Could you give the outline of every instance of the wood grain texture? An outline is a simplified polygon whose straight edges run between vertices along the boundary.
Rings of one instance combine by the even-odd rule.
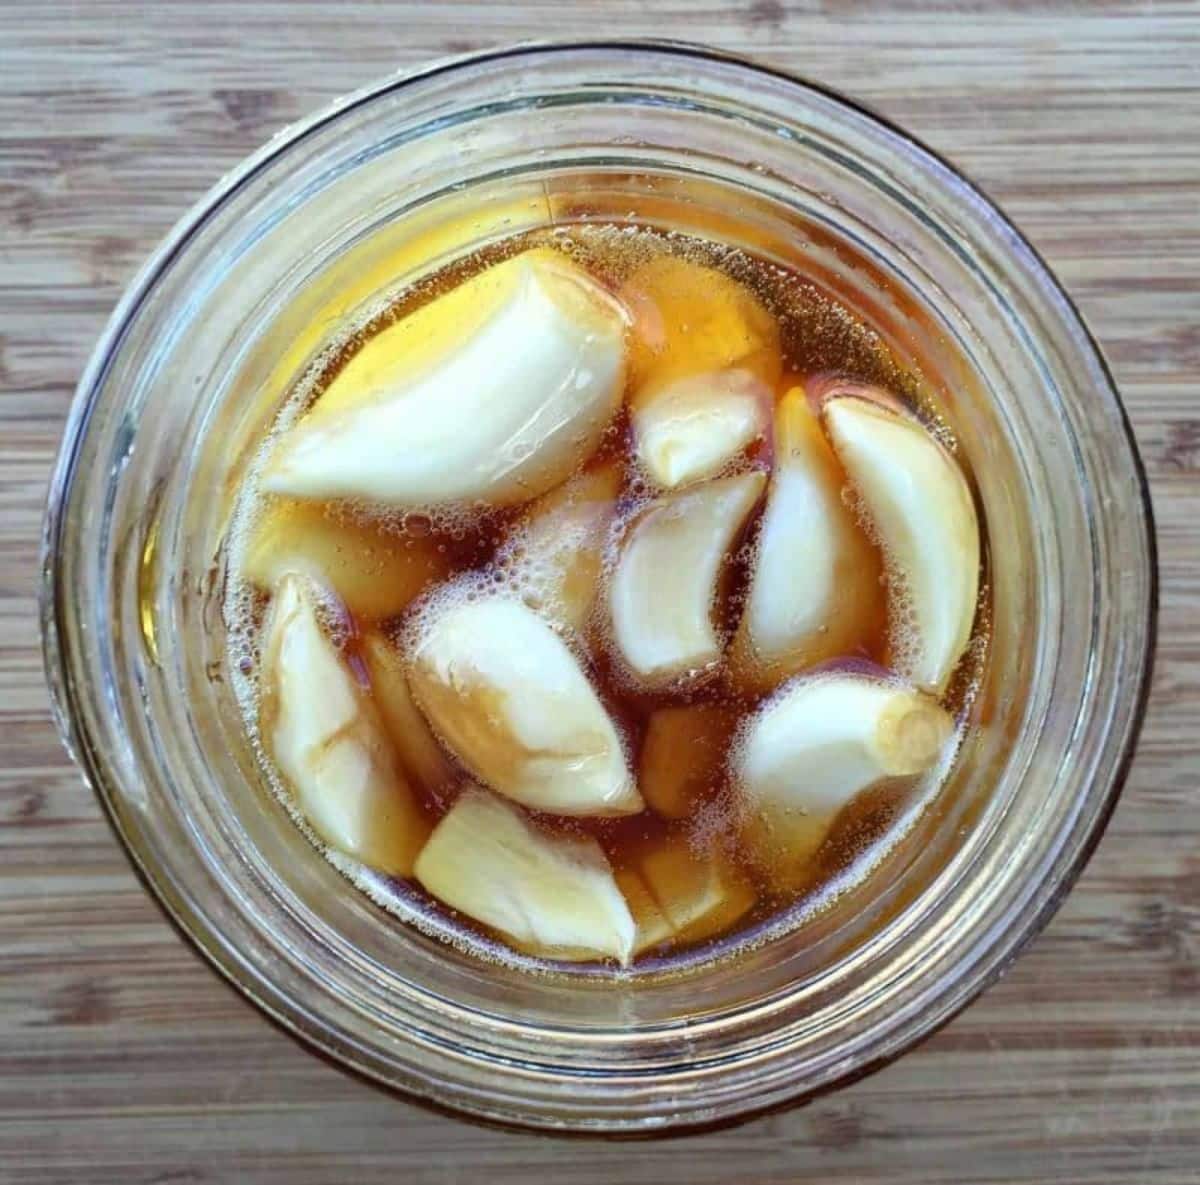
[[[579,1185],[814,1181],[1178,1185],[1200,1181],[1200,8],[1194,4],[1028,3],[969,5],[822,4],[525,0],[520,3],[4,3],[0,19],[0,1182],[113,1184],[518,1181],[569,1178]],[[35,640],[36,541],[47,474],[75,380],[125,281],[178,216],[225,170],[284,123],[379,74],[433,57],[533,36],[681,35],[751,55],[845,89],[907,126],[957,162],[1003,204],[1055,267],[1104,345],[1125,395],[1153,484],[1163,561],[1161,643],[1150,714],[1129,785],[1104,843],[1059,916],[998,985],[920,1050],[839,1095],[725,1132],[642,1145],[548,1139],[475,1127],[382,1094],[298,1047],[209,972],[147,899],[53,733]]]

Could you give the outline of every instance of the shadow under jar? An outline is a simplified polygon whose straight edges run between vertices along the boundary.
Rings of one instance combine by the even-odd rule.
[[[899,1053],[968,1002],[1046,921],[1090,853],[1114,804],[1140,722],[1152,650],[1156,596],[1152,525],[1142,472],[1111,377],[1073,307],[1029,245],[966,180],[902,133],[834,95],[776,73],[681,45],[531,46],[433,66],[358,93],[277,138],[229,177],[186,218],[129,289],[82,380],[52,485],[44,544],[43,619],[47,665],[61,730],[151,889],[210,960],[265,1011],[336,1058],[388,1084],[477,1115],[534,1126],[641,1133],[731,1119],[847,1080]],[[953,426],[989,536],[990,652],[968,741],[938,795],[887,860],[829,911],[730,959],[686,958],[671,974],[531,973],[487,962],[398,921],[344,881],[265,790],[229,683],[222,607],[230,501],[282,398],[326,340],[371,301],[512,233],[589,220],[623,221],[715,238],[791,268],[862,317]]]

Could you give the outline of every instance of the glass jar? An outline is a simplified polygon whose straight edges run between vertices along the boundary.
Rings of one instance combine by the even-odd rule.
[[[543,1127],[641,1132],[726,1120],[860,1076],[928,1034],[983,988],[1047,920],[1098,841],[1129,762],[1146,694],[1157,606],[1154,543],[1145,480],[1112,378],[1077,312],[1031,246],[963,176],[898,129],[823,88],[683,44],[595,44],[520,47],[440,64],[369,87],[279,136],[225,179],[182,222],[129,288],[81,380],[52,484],[44,537],[42,610],[47,668],[61,731],[148,885],[209,960],[267,1013],[332,1056],[380,1081],[479,1116]],[[992,650],[973,737],[916,836],[839,911],[724,961],[698,958],[669,975],[530,974],[490,964],[395,920],[347,885],[263,791],[224,672],[223,569],[228,498],[288,383],[354,308],[474,247],[521,228],[562,220],[631,218],[725,236],[790,262],[869,317],[881,338],[919,370],[956,429],[989,528]]]

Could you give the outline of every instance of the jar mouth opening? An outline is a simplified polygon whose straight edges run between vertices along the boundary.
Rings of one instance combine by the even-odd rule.
[[[1034,249],[966,179],[901,130],[833,92],[731,57],[676,43],[579,42],[524,46],[443,62],[358,92],[281,136],[231,174],[188,216],[149,262],[121,302],[80,383],[53,479],[43,540],[41,608],[46,665],[59,732],[104,804],[110,820],[143,879],[177,925],[239,989],[280,1022],[343,1062],[382,1081],[485,1116],[526,1124],[635,1130],[732,1118],[864,1072],[941,1025],[988,983],[1047,921],[1098,841],[1127,772],[1148,692],[1157,602],[1153,528],[1146,482],[1124,411],[1098,349],[1075,310]],[[693,1023],[685,1054],[677,1021],[638,1030],[635,1040],[650,1048],[638,1065],[607,1049],[595,1029],[556,1059],[529,1055],[530,1038],[556,1040],[573,1026],[531,1025],[485,1009],[458,1006],[446,991],[413,992],[398,1003],[365,992],[330,1022],[305,995],[313,980],[332,974],[326,965],[291,970],[286,984],[272,984],[245,948],[255,927],[220,933],[196,897],[199,873],[185,877],[171,868],[153,839],[156,821],[130,788],[141,776],[143,736],[127,718],[131,692],[103,676],[112,640],[96,639],[88,605],[75,595],[78,587],[93,591],[92,604],[118,603],[130,575],[107,570],[129,560],[100,554],[144,547],[145,537],[122,538],[114,519],[121,476],[112,459],[135,466],[138,425],[116,407],[122,350],[142,349],[138,330],[183,293],[163,289],[168,275],[244,194],[310,141],[380,104],[403,99],[406,90],[509,66],[535,73],[538,63],[576,56],[595,62],[614,54],[640,61],[646,76],[670,62],[694,64],[720,101],[734,110],[763,104],[820,102],[827,125],[780,131],[782,141],[820,143],[833,160],[886,145],[969,224],[936,231],[943,250],[1036,288],[1040,305],[1015,316],[1056,318],[1058,353],[1072,349],[1085,358],[1116,435],[1108,443],[1133,481],[1125,500],[1135,509],[1134,544],[1146,567],[1138,635],[1119,656],[1126,701],[1107,705],[1107,749],[1075,727],[1065,730],[1065,756],[1090,748],[1078,776],[1081,801],[1055,822],[1062,843],[1043,852],[1041,884],[1025,883],[1019,915],[995,918],[986,930],[955,914],[922,940],[932,962],[943,959],[934,940],[962,928],[958,957],[922,986],[889,984],[882,950],[872,979],[841,1011],[822,1001],[821,1024],[894,990],[890,1020],[856,1036],[852,1050],[805,1049],[804,1075],[796,1075],[798,1051],[817,1012],[805,1013],[794,983]],[[207,867],[201,879],[235,901],[245,881],[273,893],[276,870],[243,853],[230,868]],[[1115,691],[1113,662],[1081,661],[1079,718],[1095,721],[1099,701]],[[573,1108],[548,1101],[550,1090],[568,1080],[595,1080],[597,1062],[613,1093]],[[619,1081],[680,1082],[681,1099],[670,1112],[655,1111],[638,1092],[622,1103]],[[218,820],[180,829],[206,861],[216,863],[227,823]],[[406,1036],[414,1052],[391,1059],[354,1028],[357,1022]],[[321,941],[366,981],[379,968],[326,930]],[[104,530],[92,536],[73,523],[93,486],[107,490],[108,505],[92,500]],[[300,910],[279,942],[295,941],[325,926],[317,914]],[[143,685],[148,711],[185,730],[193,726]],[[696,1047],[730,1018],[738,1049]],[[462,1057],[484,1066],[485,1085],[463,1082]],[[746,1066],[767,1059],[767,1070],[720,1076],[731,1057]],[[197,767],[182,761],[172,772],[173,796]],[[110,463],[107,487],[88,476],[99,458]],[[451,1050],[456,1026],[483,1025],[478,1043],[462,1032]],[[306,183],[316,188],[324,170],[308,158]],[[682,100],[684,85],[662,85],[664,102]],[[991,827],[1003,826],[1007,804],[995,804]],[[1096,465],[1096,457],[1080,446],[1074,464]],[[181,530],[177,512],[169,509],[160,521]],[[1092,615],[1103,612],[1101,591],[1093,594]],[[970,236],[981,227],[992,237],[981,245]],[[644,76],[635,86],[648,96],[654,89]],[[820,985],[810,985],[809,1003],[820,1001]],[[936,225],[944,210],[925,214]],[[1015,876],[998,864],[994,875]]]

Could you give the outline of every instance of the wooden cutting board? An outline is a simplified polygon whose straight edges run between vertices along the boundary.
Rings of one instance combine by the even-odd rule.
[[[142,1183],[513,1182],[569,1179],[576,1185],[828,1181],[958,1185],[1012,1182],[1195,1185],[1200,1176],[1200,8],[1195,3],[930,4],[895,12],[892,5],[532,0],[521,3],[28,3],[0,2],[0,1183]],[[1058,917],[1001,982],[934,1039],[879,1074],[811,1105],[719,1133],[655,1143],[566,1142],[472,1126],[383,1094],[294,1044],[209,971],[144,895],[98,809],[59,747],[49,717],[36,638],[37,538],[47,475],[76,378],[124,284],[166,229],[221,174],[283,124],[377,75],[430,58],[533,37],[618,35],[699,39],[815,78],[871,103],[962,165],[1027,231],[1075,296],[1110,358],[1132,415],[1157,502],[1163,580],[1161,642],[1151,707],[1130,783],[1103,844]]]

